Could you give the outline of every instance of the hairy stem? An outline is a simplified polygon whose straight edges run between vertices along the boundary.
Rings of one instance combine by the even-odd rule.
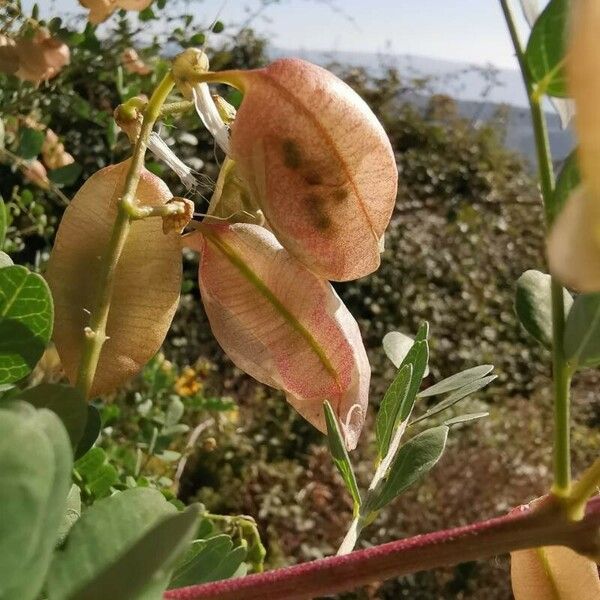
[[[516,511],[504,516],[458,528],[426,534],[373,547],[341,556],[331,557],[266,573],[167,591],[164,598],[171,600],[261,600],[267,598],[284,598],[288,600],[302,600],[355,589],[360,586],[394,577],[443,566],[450,566],[467,561],[483,559],[530,547],[556,545],[568,546],[578,551],[592,555],[598,552],[598,528],[600,524],[600,497],[589,502],[585,517],[580,522],[566,519],[557,499],[548,496],[537,510]]]
[[[570,453],[570,372],[564,356],[563,341],[565,324],[564,303],[562,285],[552,276],[551,285],[551,295],[553,338],[554,427],[553,460],[553,469],[554,475],[553,492],[559,496],[564,497],[568,495],[571,482]],[[528,95],[535,141],[541,191],[544,207],[547,227],[552,226],[552,215],[551,208],[554,191],[554,174],[547,127],[540,101],[540,93],[533,89],[527,65],[511,9],[508,0],[499,0],[520,67],[525,87]]]
[[[102,349],[107,339],[106,329],[111,303],[115,274],[118,262],[127,239],[132,219],[131,215],[137,208],[135,197],[144,161],[148,139],[162,107],[174,85],[174,80],[169,72],[157,87],[144,110],[142,126],[132,156],[117,214],[107,249],[102,258],[98,280],[100,291],[90,315],[89,325],[84,332],[85,338],[82,355],[79,367],[76,386],[86,398],[89,397]]]

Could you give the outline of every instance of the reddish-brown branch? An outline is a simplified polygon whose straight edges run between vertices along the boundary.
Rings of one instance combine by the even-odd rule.
[[[597,553],[598,549],[597,535],[600,524],[600,496],[589,502],[584,520],[576,522],[566,521],[550,497],[537,507],[541,510],[522,510],[500,517],[462,527],[422,535],[377,546],[342,556],[331,557],[303,564],[237,579],[233,579],[168,591],[164,597],[169,600],[264,600],[268,598],[287,600],[302,600],[349,590],[366,584],[437,567],[454,565],[462,562],[488,558],[515,550],[536,546],[561,545],[572,547],[581,552]]]

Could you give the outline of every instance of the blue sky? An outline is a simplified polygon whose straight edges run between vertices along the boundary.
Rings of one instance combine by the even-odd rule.
[[[370,52],[387,52],[428,56],[478,64],[490,63],[503,68],[514,68],[516,64],[501,15],[498,0],[334,0],[330,3],[317,0],[287,0],[269,7],[254,23],[257,29],[268,34],[276,45],[289,49],[334,50]],[[259,4],[258,0],[191,0],[190,4],[208,23],[218,14],[225,23],[242,19],[244,5],[254,10]],[[75,0],[38,0],[42,13],[47,14],[55,7],[59,11],[84,12]],[[332,9],[331,3],[339,10]]]

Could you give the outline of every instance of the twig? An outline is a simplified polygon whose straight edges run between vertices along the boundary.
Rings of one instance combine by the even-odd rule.
[[[272,599],[301,600],[337,593],[394,577],[468,561],[484,559],[516,550],[549,545],[569,546],[580,552],[594,554],[598,552],[598,528],[600,524],[600,497],[596,497],[588,504],[586,516],[580,521],[568,521],[563,517],[557,499],[546,496],[545,509],[516,511],[504,516],[453,529],[413,537],[338,556],[259,574],[167,591],[164,597],[168,600],[258,600]]]

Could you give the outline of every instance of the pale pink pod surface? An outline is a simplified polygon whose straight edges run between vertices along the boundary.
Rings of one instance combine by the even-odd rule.
[[[567,69],[570,93],[575,100],[576,108],[575,122],[579,144],[578,157],[584,185],[573,192],[553,224],[548,238],[547,247],[550,269],[563,283],[583,292],[600,292],[600,171],[598,167],[600,159],[600,112],[598,108],[600,100],[600,38],[597,33],[600,28],[600,4],[595,0],[579,0],[571,4],[569,47],[567,58]]]
[[[600,215],[596,214],[600,207],[599,200],[592,197],[588,189],[581,187],[572,193],[551,229],[547,241],[547,252],[550,271],[566,285],[581,292],[594,292],[600,290]]]
[[[600,203],[600,171],[598,167],[600,160],[600,112],[598,108],[600,101],[600,37],[597,33],[600,29],[600,3],[596,0],[578,0],[571,3],[569,47],[567,58],[567,68],[569,91],[576,104],[575,122],[579,147],[579,157],[583,178],[596,202]]]
[[[326,431],[322,402],[329,400],[340,419],[348,448],[356,447],[367,409],[370,368],[357,323],[328,282],[314,275],[282,247],[271,232],[257,225],[239,223],[232,225],[205,224],[200,232],[187,238],[188,244],[201,252],[199,275],[201,296],[215,337],[233,362],[241,369],[263,383],[284,391],[288,400],[300,414],[321,431]]]
[[[569,548],[558,546],[523,550],[511,553],[511,580],[515,600],[600,600],[600,584],[597,565],[590,559],[580,555]]]
[[[295,59],[281,59],[262,69],[219,73],[223,80],[235,83],[243,88],[244,98],[231,129],[231,157],[235,160],[239,173],[254,194],[271,228],[285,248],[316,274],[330,280],[352,280],[366,275],[378,268],[380,260],[379,241],[389,222],[396,199],[398,174],[393,151],[385,131],[365,102],[347,85],[331,73],[310,63]]]
[[[138,372],[159,349],[169,328],[179,300],[182,273],[180,238],[177,232],[163,233],[161,218],[133,221],[114,276],[114,285],[106,333],[108,338],[102,349],[91,395],[112,392]],[[55,309],[54,340],[67,376],[72,383],[76,381],[84,340],[84,328],[89,325],[89,314],[94,308],[99,293],[98,282],[102,255],[107,249],[130,160],[102,169],[89,178],[75,196],[66,210],[58,230],[46,275],[53,294]],[[135,197],[141,205],[154,206],[165,204],[172,196],[166,184],[144,168]]]

